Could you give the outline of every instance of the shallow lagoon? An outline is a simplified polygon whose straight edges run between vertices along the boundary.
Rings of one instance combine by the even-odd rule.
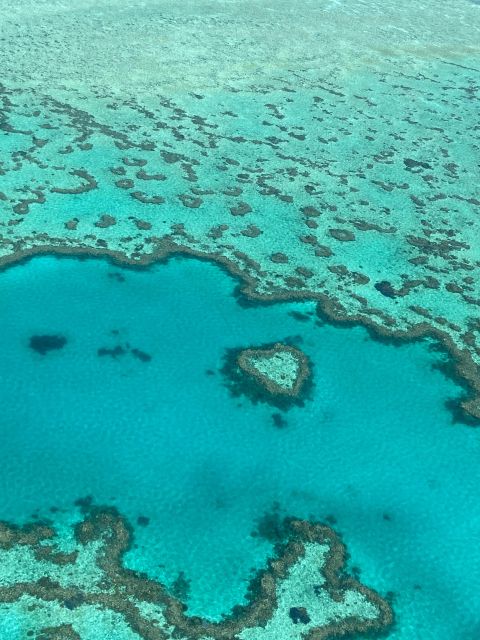
[[[0,273],[1,355],[0,373],[1,431],[0,518],[18,522],[28,521],[34,513],[52,518],[51,506],[72,511],[74,499],[91,494],[97,503],[115,504],[135,526],[137,546],[128,555],[129,565],[171,584],[182,570],[191,581],[189,612],[216,618],[242,599],[251,568],[262,566],[272,549],[269,543],[251,535],[259,519],[278,502],[283,513],[323,520],[333,516],[351,555],[351,566],[360,567],[360,580],[383,594],[393,592],[397,623],[390,637],[401,640],[419,637],[435,640],[478,638],[480,601],[474,578],[480,568],[476,547],[480,530],[480,432],[452,422],[443,402],[461,391],[431,366],[440,357],[424,343],[390,346],[372,340],[363,328],[345,329],[317,324],[313,302],[243,308],[233,296],[235,281],[213,264],[180,258],[145,270],[120,269],[106,261],[40,257]],[[311,401],[285,414],[286,427],[275,428],[271,407],[230,396],[219,371],[226,349],[282,340],[297,335],[297,343],[313,361],[315,385]],[[41,355],[28,346],[31,336],[58,333],[68,338],[63,348]],[[98,349],[124,348],[125,354],[98,356]],[[134,356],[133,348],[151,356],[150,361]],[[139,515],[150,519],[147,526],[136,526]],[[313,314],[301,322],[292,312]]]

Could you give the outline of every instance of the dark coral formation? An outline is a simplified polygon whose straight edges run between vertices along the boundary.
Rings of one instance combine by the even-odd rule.
[[[128,342],[124,344],[118,344],[113,347],[101,347],[97,349],[97,355],[100,357],[110,357],[115,360],[122,356],[129,354],[136,359],[144,363],[151,361],[152,356],[143,350],[133,347],[132,348]]]
[[[80,635],[73,629],[72,625],[68,624],[58,626],[54,627],[44,627],[36,637],[35,640],[81,640]]]
[[[308,624],[311,620],[305,607],[292,607],[289,612],[290,617],[295,624],[301,623],[302,624]]]
[[[49,352],[55,350],[59,350],[63,348],[67,342],[67,340],[64,336],[58,335],[35,335],[30,338],[29,345],[31,349],[35,351],[41,355],[45,355]]]

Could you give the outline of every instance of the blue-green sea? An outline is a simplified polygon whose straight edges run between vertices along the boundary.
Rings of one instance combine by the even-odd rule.
[[[213,263],[178,258],[144,269],[124,269],[104,260],[44,256],[0,272],[0,440],[0,512],[3,519],[19,523],[30,521],[33,515],[62,520],[78,498],[91,495],[96,503],[114,505],[133,523],[136,544],[126,556],[127,565],[171,585],[181,571],[191,581],[187,612],[217,619],[243,599],[252,568],[260,568],[273,550],[269,542],[251,534],[264,514],[275,508],[283,514],[334,522],[351,555],[349,570],[358,567],[361,581],[385,596],[390,591],[396,618],[391,640],[476,640],[480,634],[479,554],[480,522],[480,431],[453,422],[445,401],[459,396],[462,390],[432,366],[443,357],[426,341],[395,346],[376,341],[362,328],[335,327],[317,318],[314,302],[242,306],[235,295],[236,281]],[[289,339],[312,359],[314,384],[309,401],[284,413],[284,427],[275,426],[272,407],[231,395],[220,372],[227,349]],[[23,640],[29,620],[13,614],[0,619],[0,639]],[[30,347],[32,336],[57,335],[65,337],[64,347],[42,354]],[[139,515],[150,520],[147,526],[137,525]],[[98,355],[119,346],[115,355]]]

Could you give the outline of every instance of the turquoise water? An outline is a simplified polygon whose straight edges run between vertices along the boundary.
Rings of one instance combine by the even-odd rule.
[[[43,563],[19,543],[10,555],[1,520],[23,523],[45,518],[53,520],[61,550],[73,549],[73,525],[81,516],[74,502],[91,495],[95,505],[114,505],[134,528],[135,542],[124,562],[173,588],[186,577],[188,613],[217,620],[243,599],[250,578],[272,554],[273,543],[257,534],[270,513],[328,522],[343,538],[350,554],[348,573],[392,603],[397,621],[388,636],[396,640],[478,640],[480,636],[480,553],[480,431],[454,422],[445,402],[462,394],[462,389],[433,366],[446,357],[429,341],[395,346],[375,341],[364,328],[337,327],[317,318],[315,302],[241,306],[232,277],[211,262],[175,258],[143,270],[121,268],[105,260],[40,257],[4,270],[4,266],[34,252],[101,252],[141,264],[173,247],[208,258],[221,257],[248,281],[252,294],[285,298],[324,296],[345,316],[375,323],[381,331],[411,331],[424,321],[463,355],[464,373],[480,391],[480,222],[478,95],[480,64],[480,0],[148,0],[0,0],[0,640],[50,640],[36,630],[71,623],[83,640],[140,640],[112,604],[71,608],[42,585],[41,599],[5,604],[17,584],[60,572],[88,593],[103,588],[90,546],[74,566]],[[231,395],[222,371],[225,353],[278,342],[293,344],[311,359],[314,385],[307,402],[286,412]],[[239,633],[238,640],[298,640],[307,629],[287,617],[291,602],[320,609],[314,548],[296,578],[276,590],[287,594],[274,625]],[[138,608],[149,624],[156,615],[140,597]],[[164,640],[160,628],[153,628],[143,639]],[[479,393],[467,410],[480,417]],[[59,640],[79,640],[64,629]]]
[[[316,322],[314,303],[293,303],[244,308],[233,296],[236,281],[213,264],[177,258],[145,270],[120,269],[106,261],[40,257],[0,273],[0,400],[1,406],[0,517],[21,524],[36,514],[52,517],[51,506],[72,512],[75,499],[91,494],[97,504],[114,504],[134,524],[137,547],[128,553],[127,564],[171,584],[182,570],[190,580],[189,613],[217,618],[242,599],[252,567],[261,567],[272,550],[268,542],[250,535],[258,520],[277,503],[285,514],[322,520],[334,517],[362,582],[384,594],[393,592],[397,624],[389,637],[395,640],[474,640],[480,633],[480,597],[474,576],[479,575],[480,563],[476,549],[480,532],[480,431],[453,423],[443,401],[460,394],[460,389],[430,366],[440,358],[425,342],[394,347],[373,341],[363,328],[343,329]],[[219,371],[226,349],[271,342],[291,337],[312,358],[315,386],[310,401],[285,413],[286,427],[275,428],[271,407],[230,396]],[[28,346],[32,335],[65,335],[64,347],[41,355]],[[98,355],[98,349],[113,349],[120,344],[126,352],[116,358]],[[132,348],[151,356],[150,361],[133,356]],[[138,516],[149,518],[149,526],[136,526]],[[302,322],[291,311],[312,315]]]

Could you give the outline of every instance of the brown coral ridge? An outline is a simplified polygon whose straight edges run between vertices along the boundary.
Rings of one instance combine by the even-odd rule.
[[[468,352],[459,348],[448,334],[431,325],[427,321],[418,323],[405,331],[388,328],[363,315],[352,315],[336,300],[323,294],[318,296],[317,313],[320,318],[340,327],[345,327],[361,325],[365,327],[373,339],[392,345],[399,346],[404,343],[431,339],[433,343],[430,348],[442,353],[447,357],[447,361],[436,363],[433,367],[439,370],[463,389],[464,393],[461,397],[447,399],[444,404],[451,413],[453,422],[475,427],[480,426],[480,371]]]
[[[269,348],[252,348],[241,351],[237,357],[238,366],[246,373],[255,378],[267,391],[273,395],[283,395],[295,398],[299,398],[304,382],[311,376],[311,370],[307,356],[298,348],[280,343],[275,343]],[[280,353],[290,353],[297,360],[298,372],[295,381],[291,388],[282,387],[267,375],[260,372],[252,363],[252,358],[262,358],[269,359]]]
[[[102,543],[97,553],[96,562],[104,577],[91,593],[74,586],[66,587],[46,576],[35,582],[26,582],[0,587],[0,603],[13,603],[25,595],[49,602],[55,601],[71,610],[84,605],[96,606],[121,614],[132,630],[145,640],[167,640],[171,637],[182,637],[193,640],[208,637],[218,640],[234,640],[246,628],[265,626],[273,615],[277,606],[277,585],[286,578],[291,567],[304,556],[306,543],[328,545],[324,565],[319,570],[325,581],[325,587],[332,599],[341,602],[346,590],[355,589],[378,609],[378,618],[368,620],[352,617],[333,622],[326,627],[310,629],[305,637],[309,640],[325,640],[346,635],[387,630],[393,624],[393,613],[389,604],[376,593],[343,573],[346,557],[345,547],[333,530],[321,524],[290,518],[285,519],[286,542],[276,547],[274,556],[250,583],[247,593],[247,603],[235,607],[230,614],[217,623],[186,614],[186,605],[169,593],[162,584],[150,579],[145,574],[123,567],[123,556],[133,543],[133,532],[127,521],[112,507],[92,506],[90,499],[79,501],[85,518],[75,526],[75,539],[81,546],[98,540]],[[0,523],[0,544],[2,548],[11,548],[17,544],[31,546],[34,550],[41,542],[54,536],[52,528],[34,525],[21,528]],[[172,631],[168,633],[159,627],[159,620],[149,620],[143,615],[137,602],[145,602],[158,605],[162,608],[165,621]],[[46,630],[50,636],[63,627],[53,627]],[[73,639],[74,629],[69,625],[65,625]]]
[[[441,330],[429,323],[427,318],[404,331],[393,328],[388,317],[384,318],[386,325],[374,319],[381,314],[373,309],[366,309],[362,314],[351,314],[342,306],[334,296],[306,289],[291,289],[277,288],[268,293],[260,293],[257,289],[258,280],[251,273],[248,265],[242,266],[218,252],[210,253],[182,245],[173,235],[151,238],[148,244],[153,248],[151,253],[135,252],[129,255],[119,250],[113,250],[103,247],[95,248],[85,244],[77,245],[70,244],[62,238],[42,238],[45,244],[27,247],[24,243],[14,245],[12,254],[0,256],[0,269],[22,262],[38,255],[52,255],[85,258],[108,258],[116,265],[128,267],[144,268],[159,262],[164,262],[175,256],[193,257],[202,260],[214,262],[240,281],[240,285],[237,289],[238,302],[247,306],[297,300],[318,300],[318,313],[321,318],[340,326],[365,326],[374,339],[396,344],[430,337],[441,345],[453,363],[449,373],[467,392],[462,398],[447,401],[446,405],[452,413],[455,422],[461,422],[470,426],[480,426],[480,370],[467,350],[459,348],[447,332]]]
[[[286,411],[294,406],[303,407],[306,400],[310,399],[313,386],[312,366],[307,356],[294,345],[289,344],[290,340],[286,338],[285,343],[272,343],[264,344],[254,348],[236,348],[228,349],[224,356],[224,363],[221,370],[226,386],[234,397],[246,396],[255,404],[262,402],[281,410]],[[249,360],[250,356],[271,356],[280,351],[288,351],[298,358],[299,366],[299,372],[296,383],[291,390],[281,387],[250,364]]]

